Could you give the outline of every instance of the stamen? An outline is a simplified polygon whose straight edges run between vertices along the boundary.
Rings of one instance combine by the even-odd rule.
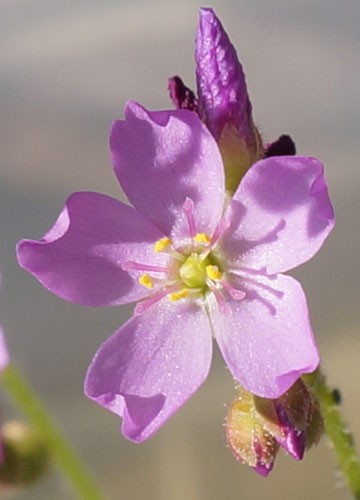
[[[143,274],[142,276],[138,278],[139,283],[145,287],[152,289],[154,285],[152,280],[150,276],[147,274]]]
[[[235,288],[226,281],[222,279],[221,284],[223,287],[225,289],[232,299],[237,300],[242,300],[245,298],[246,294],[243,290],[240,290]]]
[[[230,226],[230,221],[228,217],[223,216],[217,225],[212,236],[210,244],[212,246],[216,245],[215,244],[222,235]]]
[[[172,272],[172,269],[161,266],[157,266],[139,263],[132,261],[127,261],[122,264],[122,269],[126,271],[135,270],[143,271],[156,272],[162,272],[167,273]]]
[[[182,262],[184,261],[186,257],[181,253],[176,250],[175,251],[172,247],[170,250],[169,248],[169,253],[174,259],[179,261]]]
[[[154,251],[157,253],[164,251],[168,246],[172,244],[172,240],[171,239],[167,237],[164,237],[160,239],[154,244]]]
[[[138,302],[134,309],[134,315],[138,315],[141,314],[154,304],[170,293],[176,290],[176,289],[178,285],[177,284],[169,288],[167,288],[152,295],[148,298],[140,302]]]
[[[186,199],[182,207],[188,222],[189,230],[189,231],[191,238],[194,238],[196,234],[196,227],[194,217],[194,205],[193,201],[189,198],[186,198]]]
[[[230,308],[224,298],[220,290],[213,286],[209,287],[214,294],[215,297],[218,304],[219,310],[222,314],[226,314],[225,315],[230,313]]]
[[[193,240],[196,242],[208,244],[211,240],[211,238],[205,233],[197,233],[193,238]]]
[[[177,301],[188,296],[189,292],[189,291],[186,287],[178,292],[175,292],[168,295],[170,296],[168,296],[171,301]]]
[[[218,266],[214,265],[207,265],[206,267],[206,271],[207,275],[211,280],[218,281],[222,279],[222,273],[219,271]]]
[[[191,295],[195,295],[203,292],[203,289],[201,288],[189,288],[188,290],[188,294]]]

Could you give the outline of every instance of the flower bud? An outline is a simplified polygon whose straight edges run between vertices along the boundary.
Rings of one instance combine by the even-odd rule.
[[[238,387],[238,396],[230,406],[225,424],[227,442],[237,458],[251,466],[259,473],[265,476],[271,471],[279,445],[296,460],[302,460],[305,450],[318,442],[323,431],[323,421],[318,400],[312,390],[300,378],[291,388],[278,399],[269,399],[256,396],[247,391],[243,387]]]
[[[264,398],[255,397],[254,399],[256,408],[263,419],[264,424],[269,430],[281,446],[294,458],[298,460],[302,459],[304,454],[306,438],[306,430],[310,419],[311,401],[309,393],[304,383],[299,379],[284,395],[275,400],[271,400]]]
[[[168,79],[168,88],[171,99],[176,109],[183,109],[192,111],[198,115],[198,102],[193,91],[187,87],[185,85],[179,76],[175,76]]]
[[[253,395],[240,387],[238,397],[234,400],[229,409],[225,425],[226,431],[226,440],[236,458],[242,462],[247,464],[261,475],[267,476],[272,469],[277,451],[279,446],[277,442],[271,434],[265,427],[255,408]]]
[[[49,455],[47,447],[38,431],[18,421],[10,421],[3,426],[2,431],[3,460],[0,466],[0,484],[10,486],[24,486],[32,483],[40,477],[45,471],[49,461]]]
[[[252,107],[247,91],[244,73],[234,48],[221,24],[212,9],[202,8],[200,12],[200,16],[196,40],[196,72],[199,103],[199,114],[217,141],[223,158],[226,177],[226,186],[229,191],[234,191],[237,187],[246,170],[256,161],[262,157],[263,150],[260,136],[252,120]]]
[[[264,156],[266,157],[278,156],[282,156],[286,155],[287,156],[296,154],[296,147],[294,142],[292,138],[288,135],[281,135],[277,140],[265,146]]]

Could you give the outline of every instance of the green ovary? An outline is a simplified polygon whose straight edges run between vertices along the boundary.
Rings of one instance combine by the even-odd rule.
[[[206,285],[206,277],[207,279],[206,266],[212,263],[208,256],[207,258],[201,260],[198,254],[194,253],[188,257],[181,266],[179,272],[181,278],[184,284],[189,288],[204,288]]]

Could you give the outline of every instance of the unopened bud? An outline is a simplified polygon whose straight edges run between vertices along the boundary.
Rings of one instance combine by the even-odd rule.
[[[268,144],[265,148],[264,156],[266,157],[295,155],[296,153],[296,147],[294,142],[289,135],[281,135],[277,140],[272,143]]]
[[[265,425],[270,431],[281,446],[294,458],[298,460],[302,459],[304,454],[309,424],[312,419],[313,405],[312,398],[308,389],[303,381],[299,379],[284,395],[275,400],[255,397],[254,399],[257,410],[263,419]]]
[[[171,99],[176,109],[183,109],[191,111],[198,115],[198,102],[193,91],[184,84],[182,80],[179,76],[175,76],[168,79],[168,88]]]
[[[32,483],[38,479],[45,471],[49,461],[49,455],[47,447],[38,431],[18,421],[10,421],[3,426],[2,431],[3,460],[0,466],[0,484],[10,486],[24,486]]]
[[[302,460],[305,450],[318,442],[323,431],[323,421],[317,396],[300,378],[290,389],[279,398],[271,399],[256,396],[238,386],[238,396],[230,407],[225,425],[227,442],[237,458],[251,466],[262,475],[266,475],[271,471],[279,445],[285,449],[295,460]]]
[[[222,155],[225,168],[226,180],[226,188],[232,192],[236,189],[243,175],[250,166],[263,156],[263,150],[261,138],[252,120],[252,107],[248,94],[243,70],[233,46],[220,21],[211,8],[201,8],[196,41],[196,70],[199,105],[199,114],[217,141]]]
[[[239,394],[238,398],[234,400],[229,409],[225,425],[227,442],[234,455],[243,463],[248,465],[261,475],[267,476],[272,469],[279,445],[271,434],[264,426],[261,419],[259,419],[254,403],[254,396],[250,393],[239,387]]]

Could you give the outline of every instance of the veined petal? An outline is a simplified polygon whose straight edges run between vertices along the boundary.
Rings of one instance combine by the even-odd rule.
[[[110,141],[111,158],[116,175],[130,202],[141,212],[152,220],[165,234],[174,238],[188,236],[188,227],[182,208],[186,198],[190,198],[194,203],[194,211],[197,232],[211,233],[221,216],[224,202],[224,177],[222,160],[216,143],[210,133],[194,113],[184,110],[149,112],[135,102],[129,102],[125,108],[125,121],[116,121],[112,127]]]
[[[35,276],[44,286],[55,294],[69,301],[92,306],[115,305],[140,300],[150,292],[128,273],[120,267],[125,260],[136,260],[149,264],[164,264],[166,257],[162,254],[156,254],[153,250],[155,241],[164,236],[155,225],[134,209],[108,196],[90,192],[78,192],[70,196],[62,212],[52,228],[40,241],[22,240],[17,246],[17,255],[19,264]]]
[[[157,431],[174,412],[194,393],[205,379],[211,366],[212,344],[210,324],[206,314],[195,302],[186,300],[174,303],[165,298],[142,314],[133,317],[107,340],[103,344],[96,354],[88,370],[85,382],[85,392],[87,396],[123,418],[122,431],[125,437],[135,442],[144,441]]]
[[[287,276],[279,275],[277,279],[271,280],[271,286],[276,290],[277,294],[272,293],[264,289],[248,289],[246,297],[241,302],[229,300],[229,311],[226,315],[219,312],[216,304],[212,304],[210,311],[211,320],[220,349],[233,376],[247,390],[258,396],[269,398],[278,398],[304,373],[315,371],[319,361],[318,353],[309,319],[306,299],[300,284],[294,279]]]
[[[319,249],[334,226],[334,214],[328,193],[323,171],[324,167],[318,160],[309,157],[289,156],[267,158],[254,164],[244,177],[233,198],[233,202],[229,208],[232,223],[223,240],[222,247],[230,260],[241,259],[241,263],[249,267],[265,267],[270,274],[289,270],[309,260]]]

